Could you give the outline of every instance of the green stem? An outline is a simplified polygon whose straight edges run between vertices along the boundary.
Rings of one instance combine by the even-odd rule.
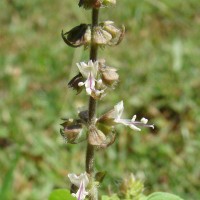
[[[90,60],[94,61],[93,62],[97,60],[97,58],[98,46],[94,43],[93,38],[94,40],[93,34],[94,36],[94,27],[98,25],[98,23],[99,9],[93,9],[92,12],[92,28],[91,33],[92,35],[90,53]],[[92,182],[94,179],[94,147],[88,143],[87,145],[86,158],[86,172],[90,175]],[[96,100],[92,97],[90,95],[89,102],[89,109],[88,107],[89,115],[89,125],[91,125],[95,123],[96,117]],[[98,192],[96,187],[92,187],[92,189],[91,193],[89,197],[89,200],[98,200]]]

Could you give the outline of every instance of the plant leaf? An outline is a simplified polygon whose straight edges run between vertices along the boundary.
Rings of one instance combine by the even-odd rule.
[[[145,195],[141,194],[141,197],[140,195],[139,200],[147,200],[147,197]]]
[[[109,196],[103,195],[101,198],[101,200],[120,200],[118,196],[115,194],[111,195],[113,196]]]
[[[103,172],[97,172],[95,175],[95,180],[100,183],[102,182],[105,177],[105,176],[107,172],[105,171],[101,171]]]
[[[53,190],[50,195],[48,199],[49,200],[76,200],[76,198],[72,196],[69,190],[65,189],[55,189],[57,190]]]
[[[162,192],[157,192],[150,194],[147,198],[147,200],[183,200],[183,199],[173,194]]]
[[[2,186],[0,190],[0,199],[10,199],[11,195],[11,192],[9,192],[13,189],[11,189],[13,180],[13,174],[20,157],[20,152],[17,152],[15,156],[15,157],[11,163],[12,163],[9,170],[8,171],[5,175],[5,177],[4,177]]]

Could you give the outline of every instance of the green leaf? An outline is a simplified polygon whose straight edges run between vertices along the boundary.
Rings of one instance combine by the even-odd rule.
[[[102,182],[105,177],[105,176],[107,172],[105,171],[101,171],[103,172],[97,172],[95,175],[95,180],[100,183]]]
[[[13,174],[17,164],[20,157],[20,153],[18,152],[17,152],[14,159],[10,162],[12,163],[9,170],[8,171],[5,175],[5,177],[4,177],[2,186],[0,190],[0,199],[4,199],[7,200],[11,198],[11,194],[13,193],[9,192],[12,190]]]
[[[140,195],[139,200],[147,200],[147,197],[145,195],[141,194],[141,197]]]
[[[147,198],[147,200],[183,200],[183,199],[173,194],[162,192],[157,192],[150,194]]]
[[[111,195],[113,196],[109,196],[103,195],[101,198],[101,200],[120,200],[118,196],[115,194]]]
[[[76,198],[72,196],[69,190],[65,189],[57,189],[53,191],[52,191],[50,195],[48,200],[76,200]]]

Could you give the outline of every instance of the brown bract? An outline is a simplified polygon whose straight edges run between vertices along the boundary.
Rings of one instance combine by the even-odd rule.
[[[102,3],[101,2],[103,1],[99,0],[80,0],[78,5],[80,6],[78,7],[84,7],[86,9],[96,8],[97,9],[101,7]]]
[[[82,91],[83,87],[79,87],[78,84],[79,82],[83,82],[84,80],[83,76],[82,76],[80,72],[79,74],[72,78],[68,84],[69,88],[71,88],[77,91],[77,95],[78,94]]]
[[[61,35],[63,39],[66,44],[72,47],[79,47],[83,45],[87,42],[84,37],[87,30],[88,26],[87,24],[80,24],[80,25],[73,28],[69,31],[65,33],[62,30]]]

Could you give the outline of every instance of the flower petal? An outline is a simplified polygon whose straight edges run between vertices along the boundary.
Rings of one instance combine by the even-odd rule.
[[[89,193],[85,190],[85,186],[84,182],[81,182],[80,187],[77,192],[77,193],[72,196],[74,196],[78,199],[76,200],[84,200],[85,198],[88,194]]]
[[[116,105],[114,106],[115,114],[115,118],[116,120],[120,119],[124,109],[123,102],[122,100],[121,102],[120,102]]]
[[[77,66],[81,74],[86,78],[90,75],[88,74],[92,74],[93,77],[96,78],[98,70],[98,63],[97,61],[93,62],[91,59],[88,63],[83,62],[77,63]]]
[[[84,182],[85,187],[88,185],[89,181],[88,177],[86,173],[87,172],[83,173],[78,176],[75,174],[74,173],[68,174],[69,180],[70,178],[71,183],[78,187],[80,187],[82,181],[83,182]]]
[[[86,91],[90,96],[91,94],[91,93],[94,89],[95,91],[95,79],[92,75],[91,73],[90,73],[86,81],[85,82]]]
[[[124,124],[122,125],[128,126],[132,129],[137,131],[141,131],[141,130],[138,126],[148,127],[150,128],[154,128],[154,125],[150,125],[146,123],[149,121],[145,118],[142,118],[141,121],[135,121],[136,119],[136,115],[133,116],[131,120],[129,119],[121,119],[121,116],[123,112],[124,107],[123,106],[123,101],[120,102],[116,105],[114,107],[114,114],[115,112],[114,117],[115,117],[114,122],[117,123]]]

